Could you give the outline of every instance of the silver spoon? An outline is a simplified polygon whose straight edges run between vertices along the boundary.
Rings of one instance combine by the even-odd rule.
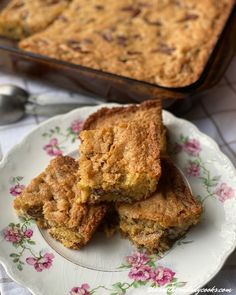
[[[67,96],[66,94],[61,95],[59,92],[55,94],[50,92],[37,95],[31,95],[25,90],[20,87],[12,85],[0,85],[0,125],[8,124],[15,122],[19,120],[26,114],[34,115],[35,114],[43,116],[52,116],[57,114],[61,114],[69,111],[78,107],[87,106],[98,105],[104,102],[91,97],[87,97],[77,94],[72,94]]]

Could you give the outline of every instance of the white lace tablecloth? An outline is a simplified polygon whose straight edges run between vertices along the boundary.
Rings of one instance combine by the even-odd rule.
[[[217,86],[203,94],[199,95],[194,106],[184,117],[198,126],[200,130],[204,132],[216,140],[222,150],[236,166],[236,56],[230,66],[225,76]],[[37,125],[41,122],[46,119],[38,116],[29,116],[14,124],[4,126],[0,126],[0,160],[3,155]],[[204,287],[209,289],[208,293],[203,290],[198,294],[227,294],[236,295],[236,250],[228,259],[224,267],[214,279]],[[14,76],[10,76],[0,72],[0,85],[9,83],[21,86],[26,89],[31,93],[42,93],[48,91],[53,91],[58,92],[58,89],[46,86],[40,82],[27,80]],[[30,293],[24,288],[13,282],[7,275],[0,264],[0,295],[29,295]],[[231,289],[231,292],[215,292],[213,287],[220,289],[220,288]]]

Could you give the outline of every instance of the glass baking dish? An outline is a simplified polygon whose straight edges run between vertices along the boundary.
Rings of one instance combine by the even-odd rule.
[[[51,83],[72,91],[76,91],[80,92],[82,90],[104,98],[108,101],[115,101],[120,103],[137,102],[158,97],[169,99],[169,102],[165,105],[173,104],[173,101],[178,101],[183,98],[184,101],[194,94],[201,92],[210,88],[216,84],[223,75],[234,54],[236,47],[236,10],[234,6],[222,32],[218,39],[214,49],[210,55],[205,67],[199,79],[195,83],[185,87],[176,88],[164,87],[156,84],[152,84],[116,75],[58,60],[24,51],[17,48],[17,43],[11,40],[0,37],[0,54],[1,70],[13,72],[31,78],[36,77],[47,83]]]

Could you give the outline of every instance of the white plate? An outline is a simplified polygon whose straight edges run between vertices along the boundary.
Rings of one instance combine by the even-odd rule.
[[[53,155],[62,154],[71,154],[77,150],[79,141],[78,136],[82,121],[99,107],[89,107],[79,109],[62,116],[57,116],[42,124],[32,132],[19,144],[14,147],[0,165],[0,202],[1,206],[0,225],[1,234],[0,239],[0,259],[12,279],[27,287],[33,294],[58,295],[78,294],[82,295],[155,294],[190,294],[205,284],[219,271],[229,254],[234,250],[236,242],[236,176],[235,169],[226,156],[222,154],[214,141],[200,132],[191,123],[177,118],[167,112],[163,112],[164,122],[169,129],[170,139],[169,143],[175,163],[184,173],[195,196],[202,200],[204,208],[204,213],[199,224],[195,227],[168,252],[163,256],[156,255],[152,256],[139,252],[126,240],[122,239],[117,235],[111,239],[107,239],[100,234],[96,235],[91,243],[80,251],[68,250],[39,229],[32,221],[22,221],[16,216],[12,207],[12,201],[26,184],[44,169]]]

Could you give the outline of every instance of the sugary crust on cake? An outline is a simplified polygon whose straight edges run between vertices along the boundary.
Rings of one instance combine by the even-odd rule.
[[[59,156],[51,161],[45,170],[45,171],[31,181],[31,183],[25,188],[20,197],[14,200],[14,207],[16,211],[20,214],[28,214],[34,217],[38,217],[43,214],[42,207],[49,201],[55,200],[55,202],[62,203],[62,201],[64,206],[70,206],[70,202],[72,202],[74,198],[74,194],[72,188],[78,177],[77,175],[78,171],[78,163],[73,159],[69,157],[65,157]],[[35,216],[34,213],[34,209],[35,211]]]
[[[181,226],[191,220],[191,223],[197,223],[202,212],[202,206],[192,195],[190,190],[184,181],[182,176],[178,170],[169,159],[166,158],[162,160],[162,175],[160,179],[156,193],[151,197],[146,200],[129,205],[130,204],[122,204],[118,205],[118,211],[121,216],[125,216],[129,218],[153,221],[157,222],[160,226],[164,228]]]
[[[167,0],[161,1],[151,0],[144,2],[129,0],[114,1],[108,0],[104,3],[99,0],[95,0],[91,2],[83,2],[74,0],[68,10],[62,14],[62,19],[57,21],[45,31],[22,41],[19,45],[22,49],[99,70],[167,87],[182,87],[190,85],[198,80],[221,33],[234,4],[234,0],[197,0]],[[75,11],[77,11],[77,17],[74,21]],[[82,3],[83,9],[79,9]],[[62,30],[66,34],[61,34]]]
[[[136,121],[128,123],[122,123],[117,126],[94,130],[85,130],[80,133],[81,142],[80,149],[80,176],[79,189],[81,189],[81,194],[78,199],[81,202],[106,200],[107,201],[126,201],[131,202],[134,200],[149,197],[151,193],[155,191],[157,183],[161,173],[160,166],[160,155],[159,144],[155,124],[151,123],[147,125],[143,124],[138,125]]]
[[[107,206],[102,204],[102,205],[91,206],[86,204],[79,204],[74,201],[79,193],[77,189],[75,194],[74,186],[78,182],[79,178],[78,170],[79,170],[78,162],[67,156],[59,156],[52,160],[44,172],[34,179],[31,182],[24,190],[21,195],[14,200],[14,207],[18,215],[23,216],[29,216],[35,219],[40,227],[49,229],[49,233],[55,238],[64,244],[64,246],[78,249],[83,246],[89,241],[97,227],[100,223],[107,210]]]
[[[90,130],[100,128],[109,127],[109,125],[114,125],[122,121],[126,122],[130,120],[141,120],[144,124],[146,120],[149,122],[151,121],[160,126],[162,121],[161,114],[162,109],[161,102],[160,98],[155,100],[148,100],[140,104],[136,105],[132,105],[117,107],[110,108],[104,107],[93,113],[86,119],[83,125],[83,130]]]
[[[66,9],[70,1],[71,0],[11,0],[7,6],[1,11],[0,16],[0,34],[14,39],[21,39],[31,35],[44,29],[53,22],[60,13],[65,9]]]
[[[152,122],[156,123],[157,130],[157,134],[160,135],[160,150],[161,154],[166,154],[167,150],[166,134],[166,127],[163,125],[161,111],[162,113],[161,100],[156,99],[146,101],[138,105],[133,105],[109,108],[105,107],[100,109],[92,114],[84,121],[83,125],[82,130],[87,130],[100,129],[106,127],[111,127],[116,125],[122,122],[128,122],[136,120],[140,123],[146,124]]]

